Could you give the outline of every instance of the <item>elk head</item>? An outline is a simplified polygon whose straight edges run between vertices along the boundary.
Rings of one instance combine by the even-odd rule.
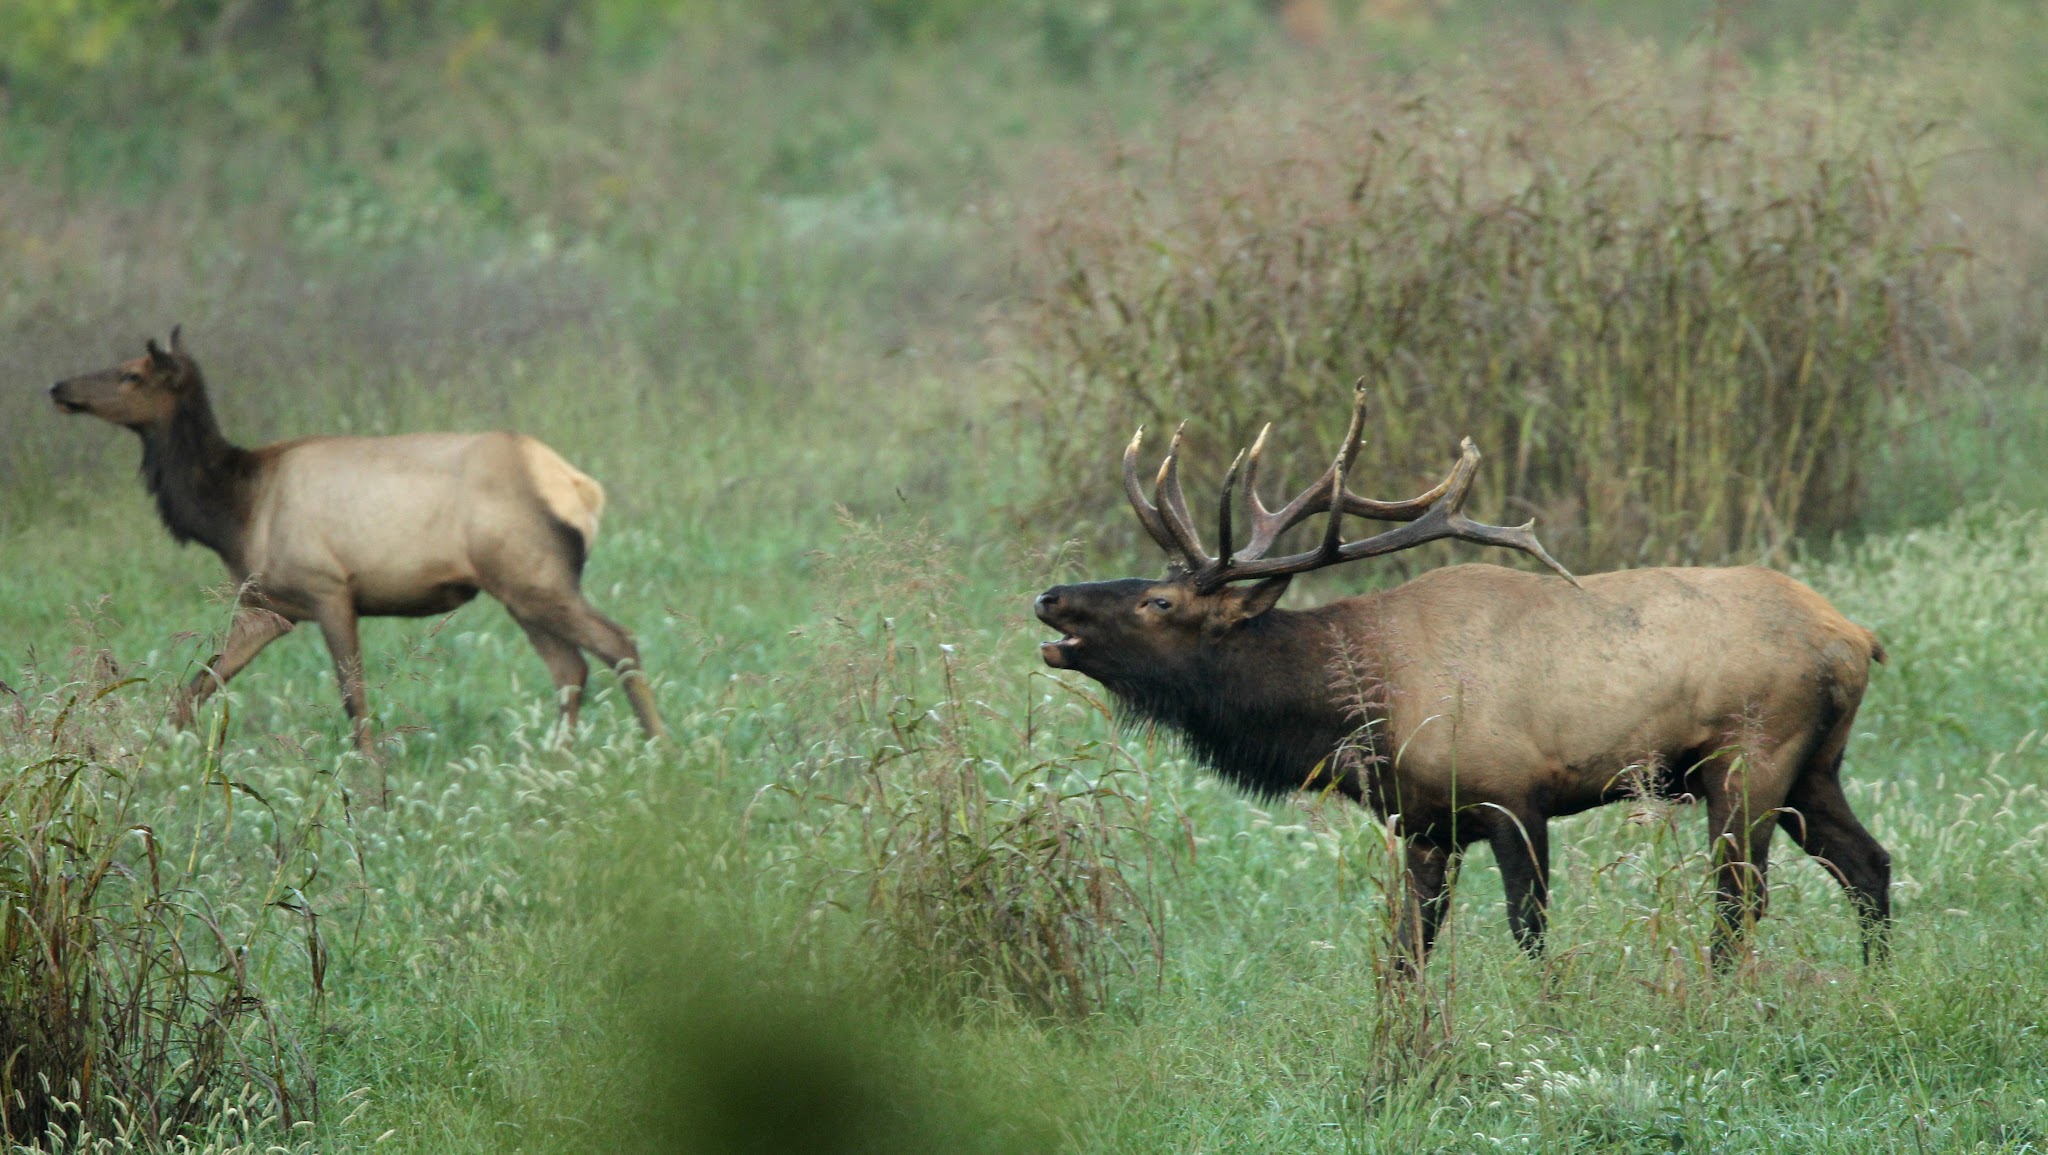
[[[184,354],[179,327],[172,328],[168,350],[158,345],[154,339],[147,340],[145,355],[104,370],[62,380],[48,390],[55,407],[66,413],[87,413],[117,425],[137,429],[164,423],[175,414],[182,398],[192,390],[199,379],[195,364]]]
[[[1081,672],[1120,692],[1138,682],[1154,683],[1212,659],[1235,638],[1258,632],[1294,574],[1407,549],[1442,538],[1522,550],[1577,584],[1534,536],[1533,521],[1514,528],[1475,523],[1461,512],[1482,455],[1467,438],[1449,477],[1425,493],[1406,501],[1386,502],[1359,497],[1345,487],[1362,440],[1365,394],[1359,389],[1346,436],[1329,470],[1279,510],[1267,509],[1257,491],[1258,472],[1270,424],[1233,463],[1223,483],[1217,526],[1218,553],[1207,554],[1192,521],[1176,470],[1183,434],[1177,430],[1147,497],[1139,475],[1138,459],[1144,432],[1141,426],[1124,452],[1123,475],[1126,494],[1147,534],[1169,555],[1168,571],[1158,580],[1128,579],[1053,587],[1035,599],[1038,618],[1063,636],[1040,647],[1046,665]],[[1318,515],[1328,515],[1320,543],[1307,551],[1272,558],[1266,555],[1282,533]],[[1344,541],[1342,520],[1346,516],[1401,524],[1360,540]],[[1239,544],[1234,521],[1236,492],[1241,477],[1250,524],[1248,536]],[[1250,648],[1243,656],[1255,662],[1270,650]]]

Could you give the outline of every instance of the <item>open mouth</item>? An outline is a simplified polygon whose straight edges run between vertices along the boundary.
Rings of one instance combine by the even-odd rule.
[[[66,414],[77,414],[87,412],[87,406],[62,399],[53,398],[53,403],[57,409]]]
[[[1071,634],[1064,634],[1059,640],[1042,643],[1040,649],[1042,658],[1047,665],[1056,668],[1070,668],[1072,664],[1072,656],[1082,643],[1080,638]]]
[[[1058,640],[1043,642],[1040,647],[1041,656],[1046,665],[1054,668],[1068,669],[1073,667],[1073,656],[1082,645],[1082,639],[1058,620],[1067,616],[1056,604],[1056,595],[1050,593],[1041,596],[1034,605],[1035,615],[1044,624],[1062,635]]]

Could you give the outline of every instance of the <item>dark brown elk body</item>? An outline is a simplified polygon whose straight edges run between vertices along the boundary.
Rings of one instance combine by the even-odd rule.
[[[361,616],[422,616],[450,612],[483,590],[503,603],[526,632],[558,687],[565,735],[574,728],[587,675],[586,650],[616,669],[643,729],[658,736],[661,725],[630,634],[587,604],[579,580],[604,502],[603,489],[537,440],[516,433],[422,434],[381,437],[310,437],[247,450],[229,443],[216,424],[199,367],[173,331],[168,351],[150,341],[145,356],[107,370],[58,382],[49,393],[61,411],[90,414],[136,431],[143,443],[143,477],[169,533],[180,543],[196,541],[217,552],[242,590],[226,645],[188,685],[178,704],[178,721],[188,724],[195,706],[301,621],[317,622],[331,653],[358,749],[371,751],[357,622]]]
[[[1130,715],[1175,731],[1204,763],[1256,793],[1332,788],[1393,817],[1407,840],[1411,907],[1402,938],[1415,961],[1427,952],[1448,907],[1448,882],[1457,854],[1473,841],[1488,841],[1502,869],[1512,929],[1525,949],[1541,951],[1548,897],[1548,821],[1646,790],[1704,799],[1712,832],[1723,922],[1715,953],[1725,960],[1746,923],[1762,914],[1769,841],[1780,826],[1843,883],[1865,927],[1865,954],[1881,953],[1888,919],[1889,857],[1850,811],[1839,780],[1844,750],[1873,659],[1884,657],[1874,637],[1800,582],[1764,568],[1648,569],[1574,579],[1545,554],[1529,529],[1477,525],[1459,512],[1479,457],[1469,444],[1449,480],[1413,502],[1377,503],[1351,495],[1342,483],[1363,424],[1359,414],[1330,473],[1279,512],[1257,503],[1255,447],[1245,482],[1255,525],[1248,544],[1233,550],[1230,509],[1237,466],[1225,486],[1219,556],[1204,553],[1187,516],[1170,452],[1149,502],[1136,484],[1136,439],[1126,457],[1126,484],[1142,522],[1175,560],[1166,576],[1054,587],[1037,598],[1037,615],[1063,637],[1042,647],[1046,663],[1099,680]],[[1523,549],[1551,565],[1558,577],[1475,564],[1437,570],[1393,589],[1298,612],[1274,608],[1293,573],[1447,537]],[[1363,541],[1343,542],[1332,515],[1320,547],[1288,558],[1262,556],[1285,529],[1329,510],[1334,499],[1348,515],[1406,523]]]

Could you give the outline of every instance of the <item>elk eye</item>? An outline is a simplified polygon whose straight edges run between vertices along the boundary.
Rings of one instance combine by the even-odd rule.
[[[1170,600],[1162,597],[1155,597],[1148,600],[1146,604],[1151,608],[1161,611],[1167,611],[1172,609],[1172,604]]]

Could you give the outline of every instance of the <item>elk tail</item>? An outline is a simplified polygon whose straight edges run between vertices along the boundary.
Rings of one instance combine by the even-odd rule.
[[[1877,635],[1872,631],[1865,629],[1872,661],[1881,664],[1887,663],[1888,653]]]
[[[523,438],[521,446],[529,474],[539,497],[550,515],[581,538],[581,547],[585,552],[594,545],[605,501],[604,488],[595,480],[575,468],[549,447],[531,438]]]
[[[587,513],[587,526],[578,526],[586,539],[586,545],[593,543],[596,536],[606,501],[606,494],[601,484],[594,479],[580,472],[572,470],[572,483]]]

